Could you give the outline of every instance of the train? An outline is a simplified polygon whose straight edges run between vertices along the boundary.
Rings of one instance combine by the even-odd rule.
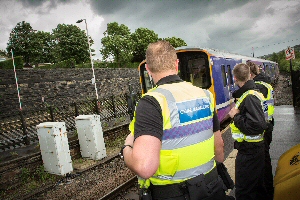
[[[232,97],[232,92],[236,90],[237,87],[234,81],[232,71],[235,65],[241,63],[252,62],[258,65],[261,71],[265,73],[265,75],[269,77],[272,84],[276,84],[279,74],[279,68],[278,63],[268,60],[240,55],[207,48],[190,47],[186,46],[176,48],[177,55],[179,62],[178,74],[182,80],[189,82],[198,87],[209,90],[214,95],[216,112],[217,112],[219,120],[222,124],[229,120],[228,113],[234,105],[234,101]],[[154,87],[154,84],[145,67],[146,60],[143,60],[138,67],[142,94],[145,94],[150,89]]]

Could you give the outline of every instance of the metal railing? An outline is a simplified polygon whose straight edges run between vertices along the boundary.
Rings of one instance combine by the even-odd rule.
[[[82,101],[78,101],[60,105],[44,105],[44,107],[35,108],[34,110],[22,110],[10,113],[10,115],[3,119],[1,119],[0,128],[0,151],[4,151],[36,143],[38,140],[36,126],[41,123],[46,122],[65,122],[68,133],[76,131],[75,122],[75,118],[80,115],[90,115],[95,114],[100,115],[101,123],[104,128],[108,126],[111,121],[118,119],[122,120],[130,117],[130,112],[132,109],[130,102],[130,93],[117,96],[110,96],[102,98],[97,101],[97,99],[93,99]],[[136,94],[137,100],[140,96],[140,94]]]

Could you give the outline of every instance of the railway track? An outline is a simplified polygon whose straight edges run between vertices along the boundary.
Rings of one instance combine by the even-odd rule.
[[[43,164],[42,157],[40,152],[38,146],[35,145],[34,149],[39,152],[32,153],[28,155],[17,158],[4,162],[0,162],[0,175],[1,179],[0,186],[0,199],[6,199],[1,195],[5,195],[5,193],[17,193],[17,191],[14,192],[13,190],[17,190],[24,185],[22,178],[24,176],[23,169],[28,169],[28,171],[24,171],[27,173],[34,172],[36,168]],[[120,125],[104,131],[104,136],[106,143],[109,140],[114,141],[122,135],[128,135],[128,123],[124,124]],[[103,164],[111,159],[118,157],[118,156],[111,153],[107,155],[110,156],[102,161],[97,162],[97,164],[92,167],[88,167],[83,170],[78,170],[74,168],[74,173],[69,176],[62,178],[58,176],[54,178],[59,178],[63,181],[67,181],[69,179],[85,172]],[[80,158],[80,151],[79,142],[77,138],[69,138],[69,146],[72,158]],[[56,184],[49,184],[42,187],[38,186],[34,191],[32,191],[27,195],[29,198],[26,197],[26,193],[22,197],[18,197],[18,199],[30,199],[32,195],[37,195],[45,192],[50,190],[54,188]],[[115,147],[111,147],[119,149],[121,147],[117,146]],[[29,176],[29,173],[24,175]],[[25,152],[28,150],[24,150]]]
[[[76,170],[72,173],[68,174],[59,181],[57,183],[45,186],[34,192],[24,196],[19,200],[29,200],[38,199],[36,197],[54,188],[61,183],[67,183],[71,181],[78,176],[79,176],[84,173],[88,173],[90,171],[94,169],[110,162],[113,160],[118,158],[119,156],[120,155],[116,154],[115,155],[108,157],[98,162],[98,163],[87,168],[82,170]],[[122,187],[125,188],[126,190],[126,187]],[[127,183],[130,184],[130,183],[131,182]]]

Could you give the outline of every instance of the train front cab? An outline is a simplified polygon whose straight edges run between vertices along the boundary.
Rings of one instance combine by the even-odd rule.
[[[214,95],[215,101],[215,105],[218,115],[220,122],[223,122],[228,117],[227,115],[229,111],[233,105],[233,101],[231,95],[234,89],[234,85],[232,73],[233,68],[236,64],[242,62],[239,60],[231,59],[227,59],[220,57],[212,56],[208,51],[198,48],[177,48],[177,56],[179,60],[179,72],[178,74],[182,80],[189,82],[198,87],[204,88],[209,90]],[[142,89],[143,94],[153,87],[155,87],[150,77],[145,68],[146,62],[144,61],[139,65],[140,77],[140,81]]]

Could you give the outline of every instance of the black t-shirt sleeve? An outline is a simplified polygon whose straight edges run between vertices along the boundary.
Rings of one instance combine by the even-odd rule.
[[[220,130],[220,123],[218,118],[218,114],[217,116],[215,109],[213,115],[213,132],[215,132],[219,130]]]
[[[163,135],[163,122],[162,111],[160,106],[158,102],[154,97],[150,96],[144,96],[144,97],[140,99],[137,105],[136,110],[136,120],[134,129],[134,133],[135,139],[140,136],[143,135],[151,135],[161,140]]]

